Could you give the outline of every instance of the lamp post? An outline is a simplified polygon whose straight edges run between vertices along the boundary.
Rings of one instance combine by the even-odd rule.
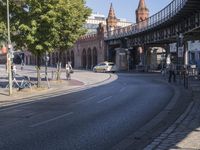
[[[9,0],[7,0],[7,31],[8,37],[7,46],[8,50],[7,57],[8,64],[7,68],[8,66],[8,71],[9,85],[9,95],[12,95],[12,76],[11,69],[12,59],[13,55],[11,47],[13,46],[11,46],[10,31],[10,21],[9,6]]]

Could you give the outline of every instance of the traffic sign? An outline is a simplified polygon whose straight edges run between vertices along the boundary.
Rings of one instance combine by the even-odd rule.
[[[178,47],[178,57],[183,57],[184,49],[183,47]]]

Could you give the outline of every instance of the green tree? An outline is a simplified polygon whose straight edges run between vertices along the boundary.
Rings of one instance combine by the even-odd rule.
[[[11,38],[15,37],[12,35],[16,35],[17,31],[15,30],[16,28],[15,26],[17,21],[16,19],[19,17],[16,17],[19,12],[19,11],[22,7],[23,1],[25,0],[19,0],[21,1],[15,0],[9,0],[9,14],[10,26],[10,30]],[[7,43],[8,38],[7,35],[8,35],[7,30],[7,0],[0,0],[0,42],[4,44]],[[11,41],[13,40],[12,38]]]
[[[41,64],[41,60],[43,55],[46,51],[49,52],[53,50],[54,48],[54,40],[52,37],[54,36],[52,31],[54,27],[53,23],[56,17],[55,13],[52,11],[54,6],[58,1],[59,0],[47,0],[43,1],[37,0],[26,0],[22,8],[20,5],[17,12],[19,13],[15,16],[15,26],[17,33],[15,36],[15,40],[17,44],[17,46],[21,47],[24,46],[31,52],[36,56],[37,60],[37,67],[36,65],[37,70],[38,88],[41,84],[40,71]]]
[[[45,52],[53,52],[54,50],[58,50],[60,54],[58,60],[58,64],[60,64],[63,51],[68,50],[75,42],[79,37],[85,33],[83,26],[88,16],[90,15],[91,11],[88,7],[85,6],[85,0],[23,0],[18,1],[16,0],[10,0],[10,8],[11,29],[12,37],[11,41],[15,41],[16,47],[20,48],[25,47],[36,56],[37,60],[37,68],[38,86],[40,86],[40,74],[41,58]],[[6,0],[0,0],[0,38],[5,39],[6,19]],[[60,67],[58,67],[58,73],[60,71]],[[58,79],[60,78],[60,73],[59,74]]]
[[[7,21],[6,16],[6,5],[5,1],[0,0],[0,43],[5,43],[5,42],[7,38],[6,23],[6,19]]]
[[[91,10],[85,6],[85,1],[81,0],[47,0],[43,1],[39,0],[25,0],[25,6],[28,7],[28,11],[21,9],[23,11],[16,11],[20,13],[16,17],[16,22],[15,26],[18,33],[15,37],[15,39],[20,46],[26,46],[28,50],[37,56],[37,64],[38,86],[40,82],[40,73],[39,73],[41,62],[40,64],[41,57],[46,51],[51,52],[55,50],[59,50],[61,56],[63,51],[71,47],[78,38],[85,33],[83,26],[87,18],[91,14]],[[58,64],[61,62],[60,56]],[[58,66],[58,72],[60,72],[60,68]],[[58,79],[60,78],[60,73],[59,74]]]
[[[57,12],[57,15],[55,27],[57,31],[59,38],[56,39],[56,43],[55,43],[58,53],[59,51],[59,56],[57,64],[58,71],[57,72],[57,78],[59,81],[60,77],[61,64],[63,53],[71,48],[81,35],[85,34],[86,33],[86,29],[82,26],[85,24],[86,20],[91,13],[91,9],[85,6],[85,1],[83,0],[60,0],[58,4],[57,4],[55,8],[55,12]]]

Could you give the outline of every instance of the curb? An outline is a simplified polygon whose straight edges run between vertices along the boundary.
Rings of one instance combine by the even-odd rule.
[[[180,125],[182,121],[186,118],[193,107],[194,106],[194,102],[191,102],[188,107],[187,107],[185,111],[172,125],[159,136],[153,140],[153,142],[145,147],[144,150],[150,150],[158,148],[159,144],[161,144],[162,141],[168,138],[169,135]]]
[[[199,87],[196,91],[194,87],[193,87],[191,91],[192,93],[192,101],[193,100],[185,110],[172,125],[159,136],[156,138],[155,138],[153,142],[145,147],[144,150],[158,149],[162,147],[159,146],[161,145],[163,141],[167,140],[170,136],[182,123],[188,116],[193,109],[196,105],[194,98],[194,94],[193,93],[195,92],[199,92]]]
[[[89,84],[85,84],[81,86],[74,86],[74,88],[65,90],[65,89],[60,90],[56,89],[54,89],[54,92],[51,91],[47,93],[43,94],[35,95],[30,97],[26,97],[19,99],[15,99],[14,101],[10,102],[8,102],[5,104],[0,105],[0,110],[1,108],[0,112],[1,111],[8,109],[10,108],[6,108],[6,107],[14,105],[18,105],[16,106],[17,108],[20,104],[23,105],[27,105],[27,103],[29,104],[37,102],[39,100],[43,100],[43,99],[55,97],[67,94],[76,92],[89,89],[93,87],[94,87],[110,83],[111,82],[113,81],[109,81],[113,76],[114,78],[113,82],[115,79],[116,81],[117,77],[110,74],[109,73],[109,77],[107,79],[100,81],[96,83]]]

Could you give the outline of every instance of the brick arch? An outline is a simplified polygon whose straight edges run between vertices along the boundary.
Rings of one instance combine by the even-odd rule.
[[[90,69],[92,68],[92,53],[91,48],[88,48],[87,53],[87,60],[88,64],[87,62],[87,68]]]
[[[82,67],[85,68],[86,68],[87,62],[86,51],[87,50],[83,49],[82,54]]]
[[[93,57],[92,55],[93,61],[93,66],[97,65],[98,61],[98,57],[97,48],[95,46],[93,49]]]

